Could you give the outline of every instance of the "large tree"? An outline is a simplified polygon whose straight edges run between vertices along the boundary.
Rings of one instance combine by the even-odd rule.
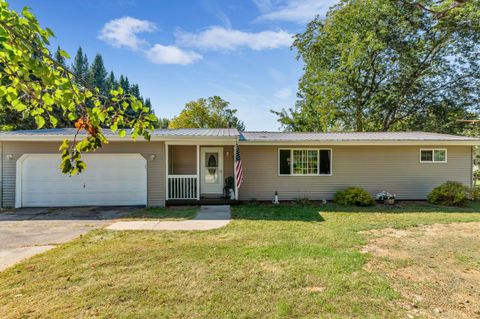
[[[53,58],[48,48],[49,40],[53,35],[52,30],[42,28],[34,15],[26,7],[20,14],[10,9],[5,1],[0,0],[0,113],[18,112],[27,120],[33,119],[39,129],[48,123],[54,127],[58,124],[58,114],[74,123],[78,133],[85,133],[77,136],[73,141],[65,140],[60,147],[62,154],[62,172],[73,174],[82,171],[86,166],[81,159],[81,153],[97,149],[108,141],[102,131],[105,126],[122,136],[126,135],[126,131],[117,127],[124,126],[131,128],[132,139],[141,136],[148,139],[156,117],[134,97],[126,94],[121,89],[109,91],[112,98],[100,94],[97,88],[92,88],[83,79],[65,68]],[[142,113],[136,118],[128,117],[127,112],[131,109]],[[60,51],[61,56],[69,57],[65,51]]]
[[[171,120],[168,125],[169,128],[236,128],[243,131],[245,128],[244,123],[235,116],[237,109],[230,108],[229,103],[218,96],[212,96],[207,99],[201,98],[195,101],[189,101],[179,115]]]
[[[456,121],[460,118],[471,118],[477,115],[480,92],[480,5],[478,0],[444,1],[425,0],[420,2],[413,0],[345,0],[330,9],[325,19],[318,17],[308,24],[305,32],[296,36],[293,46],[298,50],[298,58],[305,62],[304,73],[299,82],[298,102],[294,108],[275,112],[287,130],[300,131],[354,130],[358,131],[401,130],[425,129],[441,132],[460,132],[465,124]]]

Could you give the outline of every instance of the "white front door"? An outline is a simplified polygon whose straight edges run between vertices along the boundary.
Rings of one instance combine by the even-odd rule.
[[[223,147],[206,147],[201,149],[200,159],[201,173],[201,194],[223,194]]]

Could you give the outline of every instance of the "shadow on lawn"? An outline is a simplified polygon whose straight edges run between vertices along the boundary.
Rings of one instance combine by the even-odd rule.
[[[373,206],[362,207],[356,206],[345,206],[329,202],[328,204],[312,203],[309,205],[302,205],[290,203],[284,203],[277,205],[261,203],[232,206],[232,219],[242,220],[267,220],[290,221],[299,221],[320,222],[324,220],[321,214],[325,212],[332,213],[380,213],[385,214],[408,213],[480,213],[480,201],[470,202],[466,207],[450,207],[435,205],[429,203],[425,201],[402,201],[392,205],[386,205],[379,203]]]
[[[307,205],[289,205],[281,204],[283,205],[260,204],[248,204],[246,205],[232,206],[232,219],[237,220],[255,220],[288,221],[297,221],[320,222],[324,221],[324,219],[320,214],[321,206]]]

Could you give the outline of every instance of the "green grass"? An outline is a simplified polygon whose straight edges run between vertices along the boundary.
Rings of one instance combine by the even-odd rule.
[[[328,204],[324,206],[256,205],[232,206],[234,220],[224,228],[211,231],[189,232],[115,231],[97,230],[74,241],[32,258],[12,268],[0,273],[0,318],[39,317],[69,318],[75,317],[154,318],[164,317],[185,318],[405,318],[406,314],[398,305],[402,297],[391,287],[384,273],[363,270],[365,265],[373,257],[359,252],[367,237],[358,231],[391,227],[409,227],[423,224],[480,221],[479,204],[464,208],[441,208],[425,204],[406,204],[396,207],[351,208]]]
[[[123,218],[130,219],[150,219],[173,220],[182,220],[191,219],[195,217],[200,207],[194,206],[177,206],[179,207],[163,208],[147,208],[135,210],[131,212]]]

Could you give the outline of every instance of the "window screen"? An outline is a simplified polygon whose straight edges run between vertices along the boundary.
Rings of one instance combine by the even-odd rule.
[[[433,151],[431,150],[422,150],[421,153],[421,161],[430,162],[428,161],[433,161]]]

